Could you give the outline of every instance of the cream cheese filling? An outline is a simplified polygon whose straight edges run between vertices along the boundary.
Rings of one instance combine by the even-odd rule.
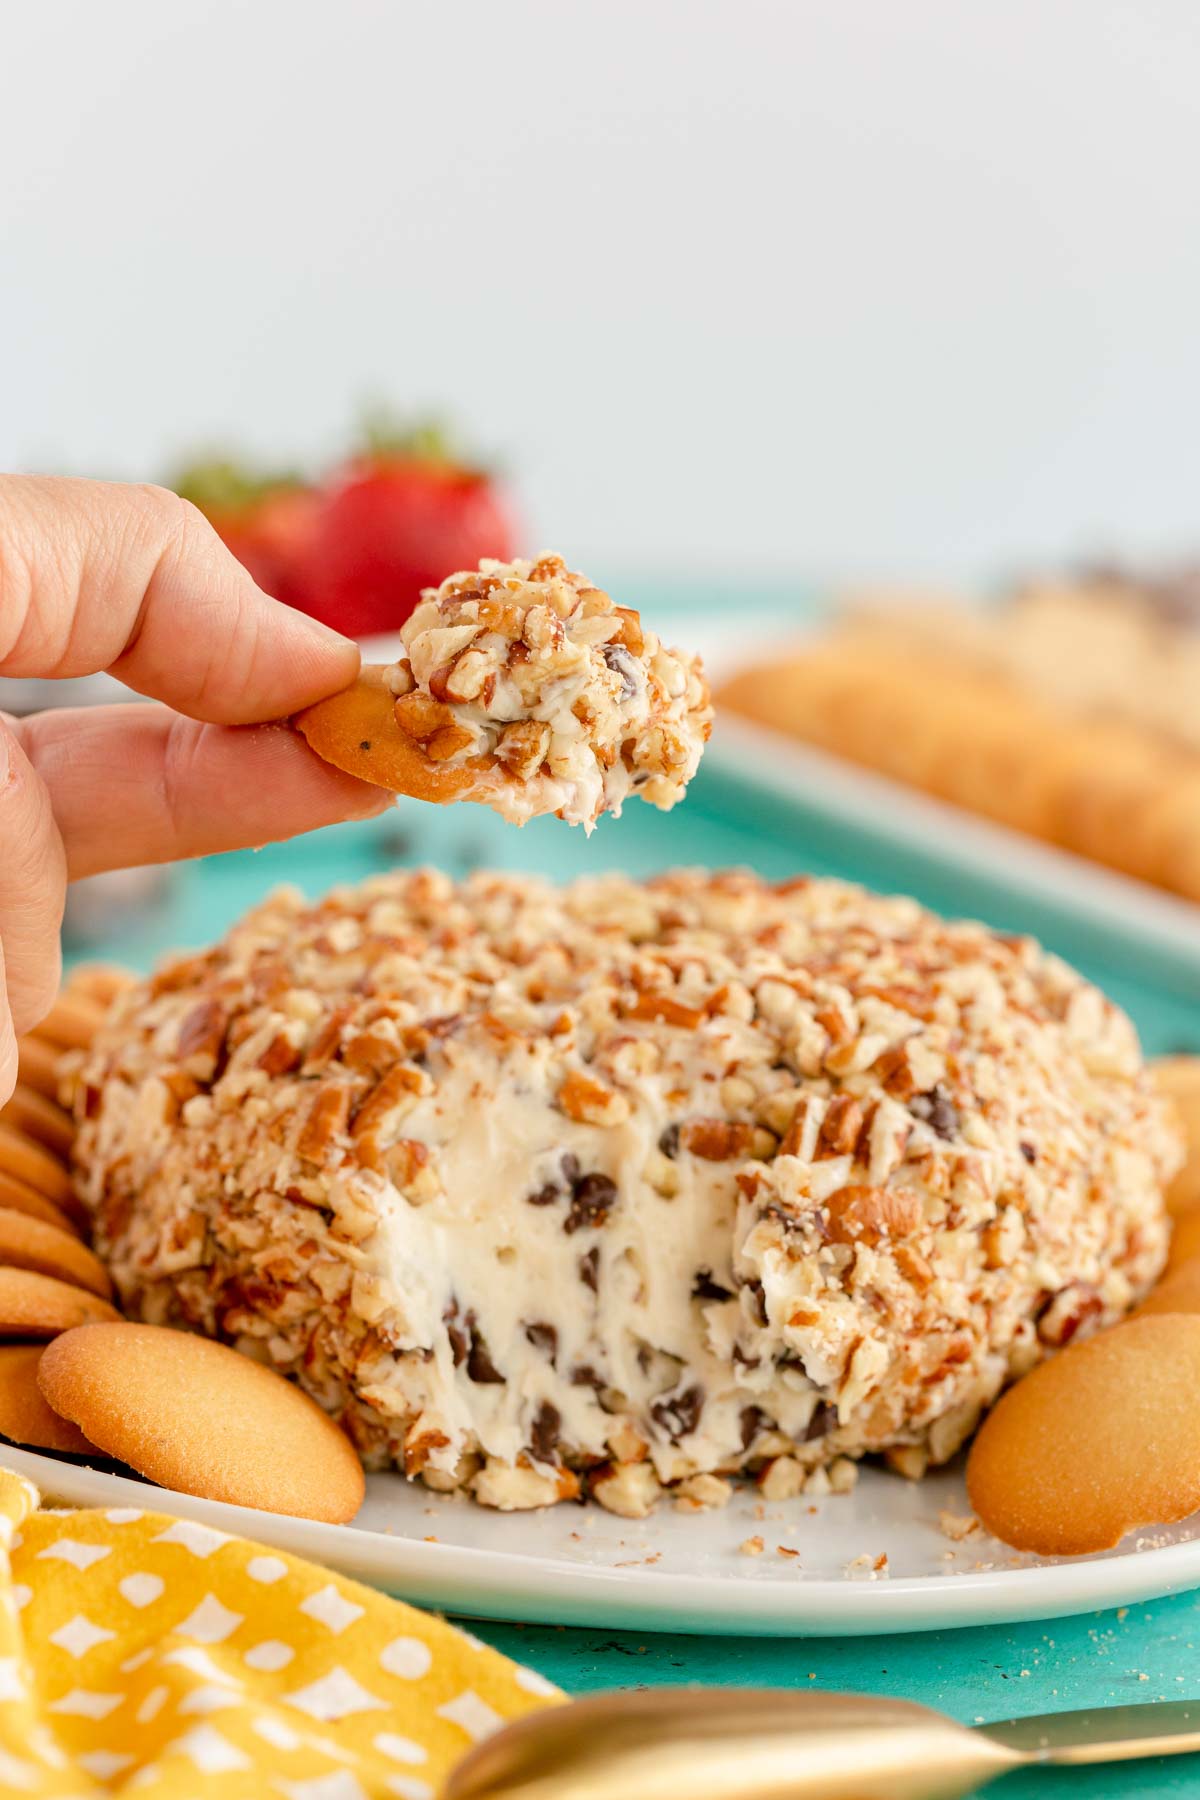
[[[677,1193],[658,1194],[644,1174],[670,1117],[660,1080],[648,1081],[642,1104],[623,1124],[601,1128],[564,1119],[538,1081],[497,1083],[494,1060],[458,1045],[453,1069],[405,1119],[405,1132],[436,1147],[441,1193],[419,1208],[391,1188],[366,1254],[393,1307],[392,1325],[404,1367],[395,1374],[410,1406],[417,1386],[427,1425],[450,1440],[431,1454],[432,1465],[452,1472],[465,1448],[475,1445],[507,1463],[530,1450],[542,1406],[554,1408],[562,1439],[586,1455],[605,1457],[614,1411],[631,1414],[647,1434],[659,1474],[668,1479],[682,1452],[707,1466],[741,1455],[744,1409],[766,1397],[780,1426],[802,1430],[815,1406],[815,1391],[802,1372],[739,1368],[732,1349],[749,1322],[732,1280],[739,1206],[732,1174],[720,1164],[680,1159]],[[571,1193],[571,1157],[581,1180],[597,1175],[614,1185],[611,1203],[602,1221],[578,1220]]]

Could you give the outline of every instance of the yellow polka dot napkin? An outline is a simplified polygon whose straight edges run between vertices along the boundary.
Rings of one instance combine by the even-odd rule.
[[[455,1761],[498,1725],[558,1697],[557,1689],[444,1622],[297,1558],[153,1510],[44,1510],[31,1483],[0,1467],[0,1793],[73,1799],[108,1794],[148,1800],[260,1800],[277,1795],[283,1800],[434,1800]]]

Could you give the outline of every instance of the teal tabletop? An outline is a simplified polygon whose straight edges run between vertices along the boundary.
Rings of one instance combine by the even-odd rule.
[[[883,889],[910,891],[943,912],[973,914],[1005,927],[1031,930],[1083,968],[1133,1014],[1149,1052],[1200,1047],[1200,1000],[1194,979],[1164,956],[1132,951],[1119,935],[1080,925],[1065,909],[1039,905],[964,871],[953,856],[906,855],[831,819],[818,805],[784,808],[730,774],[703,770],[686,805],[665,816],[635,805],[620,822],[604,821],[591,839],[546,820],[518,832],[475,806],[440,810],[406,803],[379,823],[324,831],[300,842],[192,864],[174,873],[167,899],[155,915],[86,950],[146,968],[164,949],[209,941],[256,898],[279,882],[294,882],[310,894],[386,867],[428,861],[458,876],[480,865],[542,871],[556,877],[616,866],[639,874],[678,863],[752,865],[771,877],[807,871],[841,874]],[[927,1702],[971,1723],[1039,1712],[1146,1700],[1200,1698],[1200,1619],[1194,1593],[1142,1606],[1044,1623],[882,1638],[807,1640],[670,1636],[492,1623],[474,1626],[487,1640],[575,1694],[601,1688],[677,1683],[804,1685],[885,1693]],[[996,1791],[1013,1795],[1200,1795],[1199,1755],[1098,1771],[1012,1777]]]

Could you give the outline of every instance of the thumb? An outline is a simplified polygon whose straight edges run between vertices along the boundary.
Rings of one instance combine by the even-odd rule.
[[[264,594],[195,508],[166,489],[55,478],[0,477],[0,674],[64,678],[107,669],[133,687],[195,718],[224,723],[252,723],[280,718],[353,682],[360,663],[356,644]]]

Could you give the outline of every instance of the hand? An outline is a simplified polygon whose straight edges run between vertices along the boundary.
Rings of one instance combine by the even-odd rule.
[[[59,934],[67,881],[106,869],[184,858],[281,839],[328,822],[378,813],[395,798],[327,766],[292,731],[273,722],[355,680],[360,658],[354,643],[267,597],[224,546],[197,510],[165,490],[64,479],[0,477],[0,674],[17,677],[68,677],[108,670],[138,691],[168,704],[56,710],[16,721],[0,714],[0,1104],[16,1082],[16,1036],[35,1025],[52,1003],[60,977]]]

